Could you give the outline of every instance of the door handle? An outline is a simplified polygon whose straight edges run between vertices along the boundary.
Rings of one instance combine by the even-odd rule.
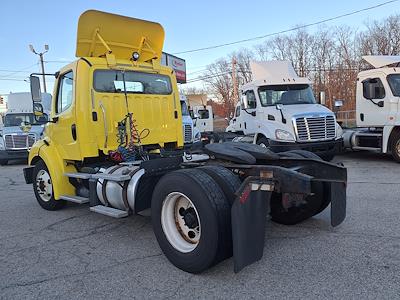
[[[77,137],[76,128],[76,124],[72,124],[71,127],[71,132],[73,140],[76,141]]]

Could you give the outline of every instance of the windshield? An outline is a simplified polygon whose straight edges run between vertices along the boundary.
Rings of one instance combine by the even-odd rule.
[[[296,104],[315,104],[316,102],[312,90],[310,86],[306,84],[299,84],[297,85],[277,85],[263,86],[258,89],[260,100],[262,106],[269,106],[279,104],[289,105]]]
[[[37,121],[35,119],[34,115],[31,113],[18,113],[14,114],[6,114],[4,118],[4,126],[6,127],[19,126],[26,124],[36,125],[40,125],[46,123],[48,120],[48,116],[45,114],[39,117]]]
[[[97,70],[94,74],[94,88],[97,92],[116,93],[124,93],[124,76],[125,78],[125,85],[127,94],[128,93],[153,94],[168,95],[172,93],[172,86],[169,77],[164,75],[145,73],[141,72],[127,71],[122,72],[117,70]]]
[[[181,104],[182,116],[190,116],[189,111],[187,105],[185,101],[181,101]]]
[[[388,75],[387,78],[388,82],[394,96],[400,97],[400,74],[390,74],[392,75]]]

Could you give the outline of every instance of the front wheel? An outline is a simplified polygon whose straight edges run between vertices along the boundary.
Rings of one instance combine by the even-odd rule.
[[[257,145],[260,145],[261,147],[268,148],[269,146],[269,142],[267,138],[262,136],[263,137],[260,137],[257,141]]]
[[[33,187],[36,198],[40,206],[45,209],[51,211],[58,210],[65,206],[66,202],[63,200],[55,200],[54,197],[52,181],[50,174],[47,167],[45,163],[41,159],[35,166],[33,173]]]
[[[187,272],[198,273],[211,267],[226,258],[232,255],[232,246],[230,212],[230,206],[223,192],[216,182],[207,174],[200,170],[192,169],[175,171],[167,174],[162,177],[156,186],[153,193],[151,211],[153,229],[161,249],[173,265]]]
[[[396,132],[393,137],[392,139],[391,146],[391,153],[393,158],[396,162],[400,162],[400,132]]]

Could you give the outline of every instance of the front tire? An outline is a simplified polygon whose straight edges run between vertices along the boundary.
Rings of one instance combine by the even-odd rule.
[[[399,131],[395,133],[394,134],[391,140],[391,152],[392,156],[395,161],[400,163],[400,131]]]
[[[268,148],[269,146],[269,142],[267,138],[263,136],[259,138],[258,137],[257,144],[258,145],[259,145],[265,148]]]
[[[52,181],[50,174],[46,165],[41,159],[35,166],[33,173],[33,187],[36,198],[38,202],[41,207],[47,210],[52,211],[58,210],[64,207],[67,201],[61,200],[55,200],[54,195]]]
[[[153,193],[151,211],[153,229],[161,249],[173,265],[187,272],[200,273],[232,255],[232,247],[230,206],[222,190],[212,178],[203,171],[194,169],[171,172],[163,176],[156,186]]]

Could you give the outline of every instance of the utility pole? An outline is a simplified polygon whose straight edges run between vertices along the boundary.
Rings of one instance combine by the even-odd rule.
[[[48,52],[49,48],[49,47],[46,43],[44,46],[45,51],[41,52],[36,52],[32,44],[30,44],[29,47],[31,51],[35,54],[39,56],[41,65],[42,75],[43,83],[44,93],[48,92],[47,91],[46,88],[45,75],[43,55]]]
[[[236,57],[232,57],[232,75],[233,93],[234,104],[235,106],[238,100],[238,90],[236,74],[236,66],[237,62],[235,58]]]

